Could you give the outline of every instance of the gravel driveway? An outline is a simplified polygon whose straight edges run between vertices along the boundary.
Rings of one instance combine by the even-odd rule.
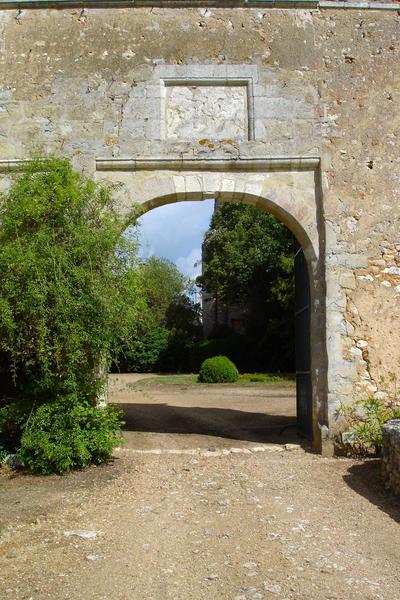
[[[400,506],[398,500],[382,491],[379,482],[379,464],[375,461],[359,462],[347,459],[324,459],[293,443],[261,442],[230,438],[220,444],[218,435],[145,432],[139,433],[145,444],[141,448],[130,430],[128,446],[115,452],[115,459],[108,465],[61,477],[36,477],[3,473],[0,479],[0,540],[0,598],[12,600],[77,599],[176,600],[254,600],[269,599],[336,600],[371,599],[398,600],[400,596]],[[189,446],[190,435],[195,435],[195,444]]]

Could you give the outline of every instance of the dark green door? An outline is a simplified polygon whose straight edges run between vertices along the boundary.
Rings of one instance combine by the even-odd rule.
[[[312,439],[312,395],[311,372],[310,335],[310,289],[308,272],[306,260],[302,248],[295,239],[295,341],[296,363],[296,386],[297,420],[298,428],[299,432],[309,439]]]

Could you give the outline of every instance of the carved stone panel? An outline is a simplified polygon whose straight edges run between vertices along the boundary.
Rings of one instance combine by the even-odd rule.
[[[203,139],[221,140],[225,139],[244,140],[249,139],[248,107],[248,89],[246,84],[230,85],[203,83],[205,84],[181,85],[168,84],[165,88],[165,96],[164,129],[165,139],[171,140],[196,141]]]

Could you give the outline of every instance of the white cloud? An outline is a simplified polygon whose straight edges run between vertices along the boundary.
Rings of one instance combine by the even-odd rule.
[[[178,268],[185,276],[193,278],[201,274],[201,248],[193,248],[186,257],[178,257],[175,261],[175,263]]]
[[[179,269],[187,275],[199,274],[200,267],[194,268],[194,264],[201,259],[201,247],[203,236],[209,225],[214,206],[214,200],[196,202],[182,202],[168,205],[151,210],[139,219],[139,239],[141,247],[141,255],[145,257],[151,256],[164,257],[176,263]]]

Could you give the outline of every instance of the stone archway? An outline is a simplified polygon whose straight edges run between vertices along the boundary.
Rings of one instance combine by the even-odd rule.
[[[276,216],[291,230],[301,247],[305,257],[310,285],[310,315],[311,401],[312,436],[315,449],[322,451],[324,432],[329,430],[327,398],[327,370],[324,260],[324,228],[319,181],[319,160],[314,158],[256,159],[234,161],[213,159],[125,159],[97,159],[96,164],[96,178],[115,184],[115,195],[118,208],[129,226],[134,207],[140,205],[147,211],[166,204],[188,200],[217,199],[224,202],[237,202],[251,204]]]

